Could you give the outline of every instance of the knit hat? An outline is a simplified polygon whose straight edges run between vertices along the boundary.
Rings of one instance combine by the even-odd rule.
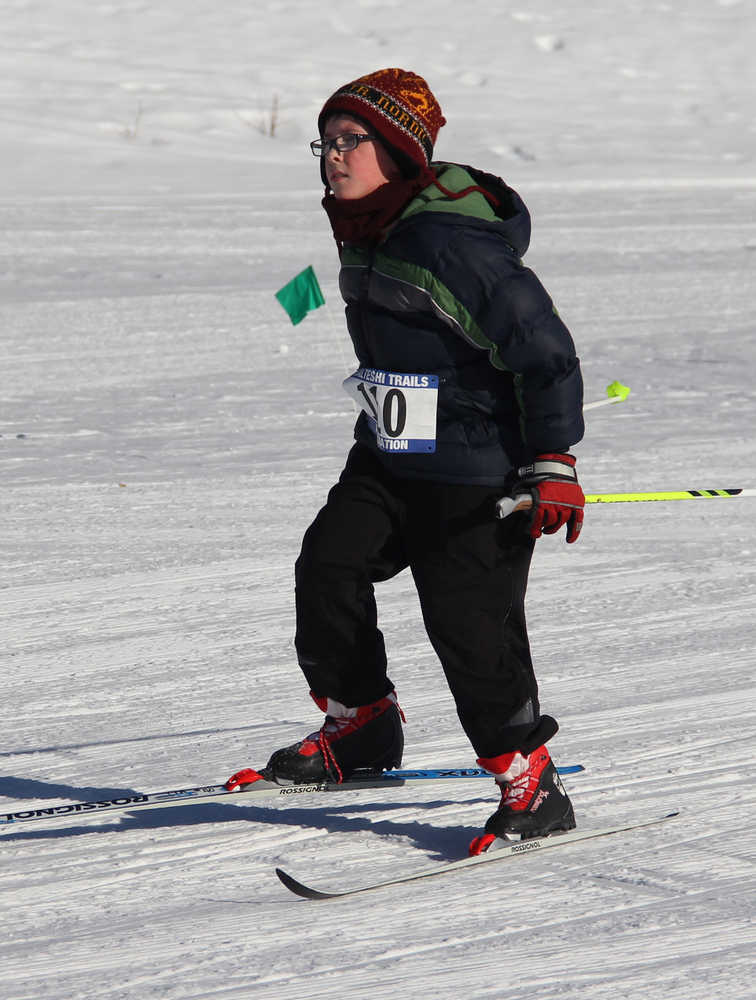
[[[371,73],[341,87],[325,102],[318,118],[318,128],[322,137],[327,118],[338,113],[348,114],[361,120],[379,136],[406,176],[414,176],[429,166],[438,132],[446,122],[438,102],[423,78],[413,73],[397,68],[388,68]]]

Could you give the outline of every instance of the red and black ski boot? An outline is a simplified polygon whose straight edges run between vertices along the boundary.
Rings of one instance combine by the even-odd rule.
[[[474,839],[470,846],[470,855],[484,853],[495,839],[510,840],[522,840],[545,836],[556,831],[573,829],[576,825],[573,808],[546,747],[542,746],[526,756],[517,751],[492,758],[478,760],[479,765],[491,772],[501,789],[501,800],[499,806],[486,822],[483,835]]]
[[[402,728],[403,717],[394,691],[370,705],[351,708],[329,698],[311,695],[319,708],[327,714],[322,728],[299,742],[275,752],[260,773],[263,778],[282,784],[305,784],[329,781],[341,783],[359,769],[374,772],[400,767],[403,753],[404,739]]]

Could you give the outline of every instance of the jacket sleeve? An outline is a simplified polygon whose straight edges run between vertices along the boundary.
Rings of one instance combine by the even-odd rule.
[[[537,276],[521,262],[514,249],[491,227],[481,224],[474,227],[442,215],[402,231],[401,247],[391,248],[404,289],[417,288],[427,297],[435,316],[478,349],[486,351],[492,368],[510,375],[519,412],[519,427],[524,453],[531,456],[548,451],[564,451],[582,439],[584,431],[582,412],[582,377],[572,338]]]
[[[570,332],[559,316],[550,297],[532,271],[521,265],[505,274],[493,292],[481,323],[491,341],[496,344],[498,364],[512,374],[520,415],[520,428],[524,445],[535,454],[550,451],[563,452],[582,439],[584,432],[582,409],[583,387],[579,361]]]

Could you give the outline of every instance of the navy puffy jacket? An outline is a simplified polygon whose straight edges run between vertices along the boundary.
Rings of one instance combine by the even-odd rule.
[[[363,412],[358,420],[354,438],[377,453],[393,474],[400,476],[458,483],[504,485],[513,478],[513,471],[543,452],[564,452],[583,437],[582,378],[572,338],[535,274],[520,262],[530,240],[530,214],[519,196],[501,180],[468,167],[434,163],[437,178],[449,192],[460,192],[472,185],[482,187],[496,198],[496,207],[477,190],[454,200],[432,184],[408,205],[383,242],[371,250],[345,246],[339,284],[345,301],[348,327],[361,367],[395,373],[429,374],[439,377],[435,452],[422,453],[380,450],[373,424]]]

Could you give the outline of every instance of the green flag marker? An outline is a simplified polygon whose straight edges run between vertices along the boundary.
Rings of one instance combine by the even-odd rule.
[[[325,304],[325,300],[312,266],[308,266],[277,292],[275,296],[289,316],[293,325],[300,323],[309,312]]]

